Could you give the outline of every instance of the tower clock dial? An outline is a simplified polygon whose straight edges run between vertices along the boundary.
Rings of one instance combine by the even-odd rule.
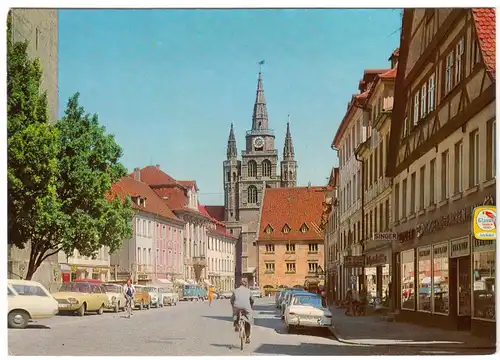
[[[259,149],[264,147],[264,139],[261,137],[256,137],[254,140],[254,146],[255,148],[259,148]]]

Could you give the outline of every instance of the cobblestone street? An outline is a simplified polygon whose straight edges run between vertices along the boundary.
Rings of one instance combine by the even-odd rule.
[[[9,330],[9,354],[29,356],[38,355],[52,356],[73,355],[77,356],[88,355],[154,356],[163,355],[177,356],[186,355],[242,355],[239,349],[237,334],[233,332],[230,324],[231,308],[228,300],[216,300],[210,308],[207,303],[179,303],[177,307],[139,311],[130,319],[125,318],[123,313],[106,313],[101,316],[90,314],[82,318],[74,316],[58,316],[52,319],[34,323],[25,330]],[[431,350],[423,348],[410,348],[375,346],[361,346],[339,343],[330,333],[316,334],[287,334],[282,320],[278,318],[271,300],[262,299],[257,301],[255,311],[255,324],[251,344],[245,347],[243,355],[390,355],[433,354],[437,355],[456,354],[453,350]],[[462,349],[460,354],[478,353]]]

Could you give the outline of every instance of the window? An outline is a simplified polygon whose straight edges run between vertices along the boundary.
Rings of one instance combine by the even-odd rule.
[[[289,253],[295,253],[295,244],[286,244],[286,252]]]
[[[402,185],[402,217],[405,218],[407,213],[407,179],[404,179]]]
[[[469,180],[469,188],[479,184],[479,131],[476,129],[470,133],[469,137],[470,145],[469,143],[470,149],[470,162],[469,169],[470,173]]]
[[[352,199],[353,203],[355,202],[357,198],[356,193],[357,188],[356,184],[357,186],[356,179],[356,174],[353,175],[352,189],[353,193],[353,197]]]
[[[291,229],[288,225],[289,224],[285,224],[283,227],[282,232],[286,234],[288,234],[289,233]]]
[[[414,105],[413,112],[413,124],[414,126],[418,124],[420,117],[419,119],[420,100],[420,95],[418,90],[414,96],[414,100],[413,107]]]
[[[9,287],[7,287],[8,291],[8,296],[14,296],[14,294]]]
[[[378,153],[379,147],[375,148],[374,157],[374,182],[377,181],[378,177],[379,177],[378,170],[379,169],[378,164]]]
[[[435,202],[435,180],[436,160],[432,159],[430,163],[430,171],[429,178],[430,176],[429,191],[429,204],[434,206]]]
[[[446,151],[442,153],[441,158],[441,200],[443,201],[449,198],[449,153],[450,152]]]
[[[318,252],[319,248],[318,244],[308,244],[309,252],[310,253],[316,253]]]
[[[308,272],[311,273],[316,273],[318,269],[318,263],[316,262],[308,262]]]
[[[410,210],[412,214],[416,212],[416,172],[415,172],[411,174],[411,189],[410,206]]]
[[[495,283],[496,273],[496,267],[495,240],[491,241],[476,241],[476,244],[481,246],[475,246],[474,250],[473,259],[473,318],[492,320],[496,319],[495,301],[496,295]]]
[[[422,119],[426,116],[427,112],[427,85],[425,84],[423,84],[421,91],[421,104],[420,102],[421,107],[420,111],[420,115]]]
[[[286,273],[290,274],[295,273],[296,273],[296,264],[293,262],[287,262],[286,265]]]
[[[267,159],[262,162],[262,176],[266,177],[270,177],[271,175],[271,162]]]
[[[419,196],[419,210],[423,210],[424,209],[425,195],[425,165],[420,168],[420,177]]]
[[[409,123],[408,117],[407,116],[404,120],[403,134],[402,138],[404,138],[408,135]]]
[[[373,176],[373,153],[370,154],[369,165],[369,175],[368,173],[369,179],[369,186],[371,186],[374,181]]]
[[[39,286],[31,285],[11,284],[13,288],[19,295],[24,296],[35,296],[48,297],[49,295],[45,293],[45,291]]]
[[[382,138],[379,145],[379,176],[384,177],[383,157],[384,147],[384,139]]]
[[[248,177],[257,177],[257,164],[254,160],[250,160],[249,162],[248,160]]]
[[[461,81],[463,73],[464,63],[465,65],[464,58],[464,38],[460,39],[456,46],[455,52],[456,50],[455,65],[456,63],[455,70],[455,85],[459,83]]]
[[[480,42],[476,39],[475,38],[473,42],[472,61],[472,65],[473,67],[480,62],[481,58],[479,43]]]
[[[433,74],[429,77],[428,84],[428,106],[427,108],[429,113],[433,111],[435,108],[435,75]]]
[[[445,90],[444,95],[448,94],[451,90],[453,87],[453,76],[454,56],[452,51],[446,58],[446,62],[445,81]]]
[[[273,228],[269,225],[267,225],[265,229],[265,233],[269,235],[270,234],[273,232]]]
[[[273,262],[266,262],[265,265],[265,272],[269,274],[271,274],[275,272],[275,263]]]
[[[496,174],[496,119],[493,119],[487,122],[487,145],[486,143],[487,150],[487,162],[486,166],[487,174],[487,179],[489,180],[495,178]]]
[[[415,308],[414,270],[414,249],[406,251],[400,253],[401,259],[401,309],[414,310]]]
[[[418,283],[419,293],[417,303],[418,311],[424,311],[431,312],[431,297],[433,293],[431,290],[432,283],[431,278],[432,274],[432,270],[431,247],[429,246],[418,248],[417,252],[418,258]]]
[[[274,244],[266,244],[265,247],[266,249],[266,253],[273,253],[275,252],[275,248]]]
[[[455,194],[460,193],[463,191],[463,181],[462,177],[463,167],[463,145],[462,141],[459,141],[459,142],[455,144],[455,157],[454,182]]]
[[[248,195],[247,193],[248,199],[248,203],[251,204],[256,204],[258,199],[256,186],[252,185],[248,187]]]
[[[301,226],[300,231],[302,233],[306,233],[309,229],[309,228],[305,223]]]
[[[448,242],[433,245],[432,249],[433,263],[433,268],[431,282],[431,290],[433,294],[432,311],[435,313],[444,314],[448,314],[449,308],[449,283]]]
[[[377,207],[375,207],[373,211],[374,216],[373,219],[373,232],[377,232],[378,218]]]
[[[383,204],[380,204],[379,207],[379,231],[385,231],[384,222],[384,217]]]
[[[399,207],[400,201],[400,188],[399,184],[397,184],[395,185],[394,198],[394,217],[395,221],[399,221],[400,217],[399,213],[400,205]]]
[[[384,229],[385,231],[389,230],[390,224],[390,201],[391,200],[387,199],[385,205],[385,218],[384,216],[385,224]]]

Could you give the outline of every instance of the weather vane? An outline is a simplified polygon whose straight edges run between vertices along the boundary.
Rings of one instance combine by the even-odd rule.
[[[261,72],[262,66],[263,65],[265,64],[265,60],[262,60],[258,62],[259,68],[259,72]]]

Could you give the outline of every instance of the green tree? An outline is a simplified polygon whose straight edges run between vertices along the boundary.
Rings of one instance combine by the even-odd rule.
[[[7,94],[8,174],[8,243],[13,244],[22,249],[31,244],[29,278],[34,273],[33,266],[40,263],[53,253],[40,246],[61,233],[57,224],[60,219],[60,203],[57,198],[56,183],[58,172],[58,136],[57,129],[49,124],[48,118],[46,93],[40,90],[42,71],[38,59],[30,60],[27,54],[27,42],[12,43],[11,18],[9,13],[7,23]]]

